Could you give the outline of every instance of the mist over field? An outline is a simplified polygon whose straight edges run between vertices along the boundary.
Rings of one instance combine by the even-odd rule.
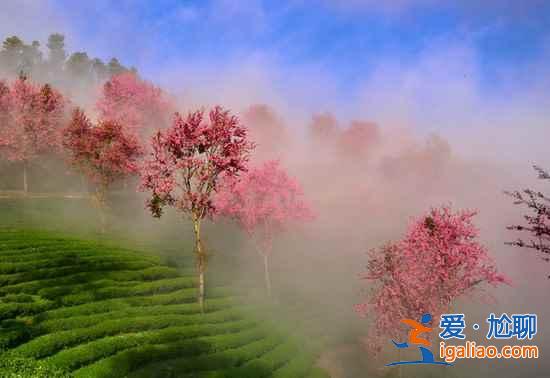
[[[397,358],[388,338],[387,354],[371,358],[365,344],[369,321],[359,317],[353,306],[362,302],[369,283],[359,278],[368,265],[367,251],[402,238],[413,220],[440,206],[479,211],[474,221],[498,271],[510,279],[511,285],[483,286],[491,300],[460,298],[451,305],[454,312],[466,314],[466,322],[483,324],[489,313],[537,313],[539,330],[532,343],[540,348],[539,360],[460,360],[443,375],[436,368],[416,371],[423,376],[522,377],[549,376],[550,308],[546,301],[550,267],[535,251],[505,244],[523,235],[505,228],[522,222],[527,210],[503,192],[529,188],[548,193],[548,182],[538,179],[533,164],[550,170],[550,29],[550,7],[543,0],[521,4],[512,1],[454,2],[444,5],[431,0],[381,1],[237,1],[216,0],[201,2],[96,1],[88,4],[65,1],[3,1],[0,5],[0,39],[16,35],[27,44],[39,40],[42,59],[48,62],[48,35],[63,33],[68,62],[74,52],[87,52],[86,58],[66,63],[60,75],[44,65],[26,72],[31,81],[52,84],[75,106],[82,107],[94,122],[99,118],[97,103],[104,83],[116,73],[137,72],[140,78],[161,89],[169,106],[167,112],[188,112],[220,105],[237,115],[257,145],[249,163],[254,166],[275,158],[301,185],[316,219],[293,226],[274,241],[271,263],[274,295],[278,308],[298,318],[305,306],[333,339],[320,353],[315,363],[334,377],[396,376],[396,371],[384,370],[384,364]],[[123,243],[151,249],[178,267],[191,260],[192,228],[188,219],[170,209],[159,221],[144,207],[147,194],[135,189],[139,180],[133,177],[126,183],[116,183],[111,193],[113,204],[109,217],[116,237]],[[240,292],[263,290],[261,259],[233,221],[216,218],[206,223],[204,233],[212,270]],[[96,220],[78,206],[86,201],[66,199],[56,202],[59,223],[44,221],[47,210],[31,210],[35,199],[20,210],[21,217],[38,229],[54,229],[86,236],[95,235]],[[38,193],[79,193],[93,190],[60,159],[53,158],[29,168],[29,185]],[[21,168],[1,161],[0,189],[9,194],[21,188]],[[168,125],[167,114],[147,121],[146,134]],[[0,79],[14,80],[20,71],[2,61]],[[465,335],[483,345],[491,342],[467,328]],[[100,58],[105,71],[96,70],[91,61]],[[115,56],[121,67],[107,63]]]

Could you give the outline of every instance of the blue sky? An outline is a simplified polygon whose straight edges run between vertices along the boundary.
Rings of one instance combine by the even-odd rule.
[[[45,38],[52,31],[65,33],[70,52],[82,50],[106,60],[115,55],[126,64],[136,66],[144,76],[174,91],[192,92],[200,101],[229,102],[240,99],[236,107],[252,102],[266,102],[287,111],[299,108],[306,114],[319,111],[331,111],[344,118],[362,117],[380,121],[421,124],[428,131],[440,128],[459,128],[518,119],[527,115],[537,122],[548,115],[540,111],[550,105],[550,0],[462,0],[458,1],[412,0],[377,1],[371,0],[291,0],[287,1],[233,0],[178,1],[174,0],[98,0],[88,3],[69,0],[3,0],[0,6],[0,34],[18,34],[28,40]]]
[[[521,75],[524,70],[528,71],[531,63],[548,53],[550,42],[550,2],[533,0],[520,2],[508,0],[475,2],[468,0],[450,2],[423,0],[400,0],[384,3],[367,0],[345,1],[232,1],[228,0],[190,1],[163,0],[159,1],[99,1],[88,4],[66,0],[50,1],[52,9],[63,17],[75,35],[68,37],[83,45],[88,45],[102,55],[114,54],[135,65],[147,74],[152,74],[165,65],[181,60],[207,64],[221,64],[239,59],[250,54],[267,54],[279,64],[291,70],[293,66],[314,65],[330,73],[343,88],[351,90],[358,77],[368,76],[374,65],[382,59],[391,59],[402,64],[413,61],[436,41],[447,41],[451,44],[466,44],[475,50],[477,63],[481,69],[483,81],[492,85],[498,84],[498,71],[511,69]]]

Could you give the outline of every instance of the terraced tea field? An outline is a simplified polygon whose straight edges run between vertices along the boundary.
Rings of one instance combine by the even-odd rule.
[[[278,324],[267,312],[248,304],[245,296],[237,296],[229,286],[214,282],[207,289],[207,311],[202,315],[196,301],[196,281],[191,267],[184,269],[162,265],[158,257],[92,240],[79,240],[44,231],[31,231],[19,228],[0,228],[0,335],[0,377],[269,377],[325,377],[326,373],[315,367],[317,344],[294,331],[293,327],[305,329],[305,325]]]

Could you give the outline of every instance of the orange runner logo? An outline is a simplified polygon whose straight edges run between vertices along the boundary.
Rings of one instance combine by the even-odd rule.
[[[408,342],[398,343],[393,340],[392,341],[396,348],[401,349],[417,346],[419,348],[422,360],[406,361],[399,361],[390,363],[385,366],[388,366],[418,364],[427,364],[436,365],[451,366],[453,364],[442,361],[435,361],[433,353],[428,348],[432,344],[426,339],[419,336],[422,334],[431,332],[434,328],[426,326],[431,322],[432,318],[431,314],[424,314],[419,322],[412,319],[402,319],[401,322],[407,325],[411,328],[408,335]]]

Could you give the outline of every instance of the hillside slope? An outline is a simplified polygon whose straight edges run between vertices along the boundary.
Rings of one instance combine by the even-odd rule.
[[[207,288],[207,312],[201,315],[196,302],[196,282],[191,269],[184,270],[162,265],[157,257],[94,241],[72,239],[47,232],[5,228],[0,230],[0,347],[4,351],[0,357],[0,372],[3,377],[29,376],[36,377],[70,376],[83,377],[294,377],[326,376],[314,366],[315,346],[296,334],[289,333],[289,328],[264,319],[240,298],[236,297],[228,287],[216,285]]]

